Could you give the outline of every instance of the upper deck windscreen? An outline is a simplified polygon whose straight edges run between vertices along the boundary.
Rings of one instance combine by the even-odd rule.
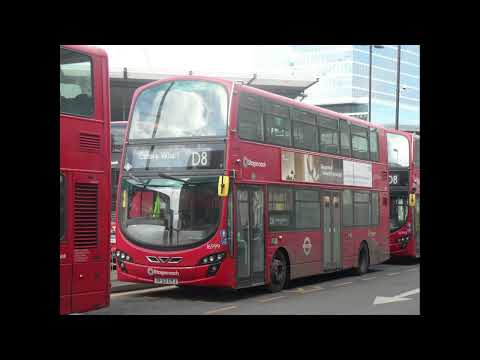
[[[408,138],[400,134],[387,133],[388,162],[389,168],[409,168],[409,164],[410,152]]]
[[[226,136],[227,122],[228,95],[224,86],[213,82],[189,80],[180,80],[164,83],[144,90],[138,97],[134,106],[129,135],[129,140],[144,139],[152,139],[186,137],[213,137]]]

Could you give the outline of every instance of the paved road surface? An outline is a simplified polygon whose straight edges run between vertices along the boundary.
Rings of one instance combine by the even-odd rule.
[[[270,293],[262,287],[230,291],[207,288],[187,288],[171,287],[148,289],[124,293],[111,294],[110,307],[86,313],[90,315],[98,314],[165,315],[271,315],[294,315],[316,314],[320,315],[393,314],[407,314],[416,315],[420,314],[420,293],[419,266],[418,262],[402,262],[373,265],[370,272],[362,276],[355,276],[346,272],[316,276],[292,281],[290,288],[277,293]],[[378,304],[373,303],[377,299]]]

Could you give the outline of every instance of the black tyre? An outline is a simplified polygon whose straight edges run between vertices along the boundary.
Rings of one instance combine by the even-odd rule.
[[[281,251],[277,251],[274,255],[272,261],[270,269],[270,283],[266,288],[271,292],[276,292],[280,291],[287,286],[288,282],[289,273],[288,266],[285,256]]]
[[[368,246],[364,243],[361,246],[359,254],[358,266],[353,269],[354,270],[354,274],[358,275],[362,275],[368,272],[368,270],[370,263]]]

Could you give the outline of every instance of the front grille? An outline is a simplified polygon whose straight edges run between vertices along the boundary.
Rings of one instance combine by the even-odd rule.
[[[98,184],[76,183],[75,188],[74,211],[74,245],[76,249],[93,248],[97,246],[98,240]]]
[[[89,152],[100,152],[100,136],[96,134],[80,133],[80,151]]]

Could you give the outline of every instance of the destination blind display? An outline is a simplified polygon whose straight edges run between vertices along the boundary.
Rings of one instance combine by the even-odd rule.
[[[390,170],[389,173],[389,185],[392,187],[398,186],[407,187],[409,184],[409,173],[408,169],[404,170]]]
[[[134,169],[148,169],[177,170],[210,169],[224,169],[224,154],[225,144],[189,144],[187,145],[130,145],[127,149],[125,165]]]

